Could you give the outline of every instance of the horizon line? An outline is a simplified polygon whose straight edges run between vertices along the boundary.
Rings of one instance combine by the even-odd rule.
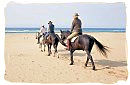
[[[84,28],[127,28],[125,27],[81,27]],[[41,28],[39,27],[4,27],[7,28]],[[54,27],[57,28],[72,28],[70,27]]]

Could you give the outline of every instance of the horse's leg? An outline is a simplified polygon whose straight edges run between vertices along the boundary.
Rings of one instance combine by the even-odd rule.
[[[50,54],[52,54],[51,49],[52,44],[50,44],[50,52],[49,50]]]
[[[37,32],[36,34],[36,40],[37,38]]]
[[[54,56],[55,57],[56,53],[58,58],[59,58],[59,57],[57,49],[58,44],[55,45],[53,45],[54,49],[55,49]]]
[[[42,43],[44,46],[44,51],[45,53],[45,48],[46,46],[45,41],[45,37],[44,35],[42,42]]]
[[[40,42],[40,36],[38,36],[38,40],[37,44],[41,43]]]
[[[44,45],[44,53],[45,51],[45,43]]]
[[[90,55],[94,42],[93,40],[89,40],[89,45],[86,45],[86,50],[85,50],[88,56],[87,55],[87,59],[85,65],[86,67],[90,58],[93,68],[94,71],[95,69],[95,67],[93,59],[91,55]]]
[[[43,52],[42,47],[42,43],[40,43],[41,52]]]
[[[93,70],[95,70],[95,66],[92,56],[91,56],[89,51],[87,51],[87,56],[88,54],[87,59],[85,66],[87,66],[89,59],[90,59],[92,64]]]
[[[56,47],[53,43],[53,46],[55,50],[53,57],[55,57],[55,55],[57,51]]]
[[[92,56],[90,54],[90,58],[93,68],[93,70],[95,70],[95,66]]]
[[[57,53],[56,43],[55,42],[57,41],[53,40],[55,41],[52,41],[53,48],[55,49],[53,57],[55,57],[56,51]]]
[[[48,43],[48,56],[50,56],[50,45]]]
[[[59,57],[59,55],[57,49],[58,43],[56,46],[56,51],[55,51],[57,55],[58,59]]]
[[[49,44],[48,49],[48,55],[49,57],[51,53],[52,54],[51,50],[51,46],[53,45]]]
[[[73,60],[73,52],[76,50],[70,50],[70,58],[71,62],[70,65],[73,65],[74,61]]]
[[[89,59],[89,58],[88,56],[85,64],[86,68],[87,67]]]
[[[90,55],[91,49],[87,50],[85,50],[87,55],[87,58],[85,65],[87,67],[88,62],[90,58],[89,59],[88,55]]]
[[[39,43],[39,48],[41,48],[41,45]]]

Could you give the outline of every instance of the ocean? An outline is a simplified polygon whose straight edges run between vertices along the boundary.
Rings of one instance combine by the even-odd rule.
[[[83,32],[126,32],[126,29],[124,28],[82,28]],[[39,29],[41,28],[5,28],[5,33],[34,33],[39,32]],[[55,32],[60,32],[60,30],[66,31],[71,29],[69,28],[55,28]]]

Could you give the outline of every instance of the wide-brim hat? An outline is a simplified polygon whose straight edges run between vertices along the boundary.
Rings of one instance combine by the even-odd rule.
[[[79,14],[77,13],[75,13],[74,16],[79,16]]]
[[[50,23],[54,23],[50,21],[49,20],[48,24]]]

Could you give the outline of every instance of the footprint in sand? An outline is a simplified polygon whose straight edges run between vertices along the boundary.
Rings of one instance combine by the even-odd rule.
[[[108,71],[109,74],[116,74],[116,73],[112,71]]]
[[[113,72],[115,71],[108,71],[109,74],[118,78],[126,78],[127,80],[127,75],[126,75],[123,73],[121,72],[125,72],[121,70],[119,73],[119,71]]]
[[[109,66],[105,66],[106,69],[111,69],[111,67]]]
[[[31,61],[34,62],[36,61]]]

